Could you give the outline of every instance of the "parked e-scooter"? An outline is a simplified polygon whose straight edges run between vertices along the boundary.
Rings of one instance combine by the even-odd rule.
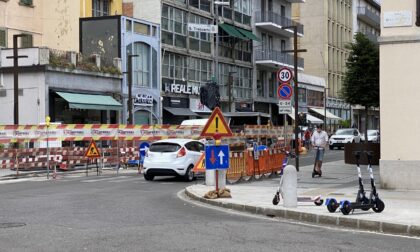
[[[314,202],[315,205],[320,206],[322,205],[324,201],[323,200],[321,196],[322,195],[319,195],[314,197],[306,196],[298,196],[297,201],[300,202]],[[273,205],[277,205],[281,201],[281,197],[283,197],[282,192],[283,178],[283,174],[280,179],[279,185],[275,195],[272,201]],[[289,160],[296,157],[295,154],[291,153],[287,151],[282,151],[286,156],[286,157],[283,161],[281,170],[281,174],[282,174],[283,170],[288,164]]]
[[[366,197],[366,193],[364,189],[362,177],[359,163],[361,152],[357,151],[358,152],[354,152],[356,159],[357,167],[359,182],[359,188],[355,202],[351,202],[347,200],[343,200],[339,203],[333,198],[328,198],[326,201],[327,208],[329,212],[335,212],[338,207],[340,207],[340,211],[345,215],[347,215],[356,209],[362,209],[363,211],[367,211],[372,208],[373,211],[379,213],[383,211],[385,207],[384,203],[379,197],[377,192],[372,169],[371,160],[373,156],[371,152],[365,152],[367,156],[368,161],[368,165],[367,169],[369,172],[371,184],[371,190],[369,199]]]

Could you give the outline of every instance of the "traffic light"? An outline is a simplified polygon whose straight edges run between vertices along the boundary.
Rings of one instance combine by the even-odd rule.
[[[216,107],[220,107],[220,96],[219,87],[216,82],[209,82],[202,86],[201,85],[200,92],[200,102],[212,110]]]

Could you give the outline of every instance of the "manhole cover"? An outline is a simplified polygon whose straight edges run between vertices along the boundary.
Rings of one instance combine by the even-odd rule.
[[[8,228],[21,227],[27,225],[24,223],[0,223],[0,228]]]

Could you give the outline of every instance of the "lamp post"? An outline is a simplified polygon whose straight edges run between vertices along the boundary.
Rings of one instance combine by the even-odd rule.
[[[324,125],[325,125],[324,129],[327,130],[327,90],[331,89],[326,87],[324,89],[324,122],[325,120]]]
[[[139,55],[135,55],[131,54],[129,55],[128,56],[128,67],[127,72],[126,72],[128,76],[127,80],[128,88],[128,120],[128,124],[133,124],[133,111],[132,90],[132,76],[133,72],[132,65],[132,58],[135,57],[139,57]]]
[[[290,26],[282,27],[283,30],[293,29],[294,37],[294,45],[293,50],[282,50],[283,53],[293,52],[294,56],[294,98],[295,120],[295,125],[294,129],[295,133],[295,153],[296,157],[295,160],[296,170],[299,171],[299,148],[298,144],[299,132],[298,117],[299,119],[298,108],[298,53],[301,52],[307,52],[307,50],[305,49],[298,49],[298,27],[297,25],[294,25]]]

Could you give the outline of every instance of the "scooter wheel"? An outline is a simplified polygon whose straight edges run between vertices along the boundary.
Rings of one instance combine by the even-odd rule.
[[[342,207],[340,208],[340,212],[341,211],[343,215],[348,215],[351,211],[350,203],[347,201],[345,202],[344,202]]]
[[[314,178],[316,174],[314,170],[312,173],[312,178]]]
[[[369,199],[365,197],[362,202],[364,204],[370,204],[370,200]],[[361,210],[366,211],[368,211],[370,208],[370,206],[363,206],[362,205]]]
[[[273,205],[278,205],[279,201],[280,203],[280,199],[279,195],[275,195],[272,201]]]
[[[385,207],[385,205],[383,201],[378,198],[377,198],[375,202],[375,206],[372,209],[374,212],[379,213],[383,211]]]
[[[314,201],[314,204],[317,206],[321,206],[323,204],[324,200],[322,199],[318,200],[320,201]]]
[[[327,208],[330,213],[334,213],[338,207],[337,201],[334,199],[330,199],[327,205]]]

